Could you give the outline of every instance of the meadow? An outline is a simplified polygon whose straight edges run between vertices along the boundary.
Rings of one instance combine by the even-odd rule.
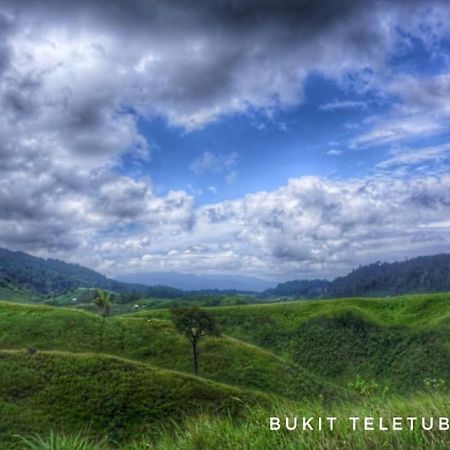
[[[270,416],[296,415],[327,416],[444,416],[448,415],[450,368],[449,294],[426,294],[379,299],[338,299],[206,308],[216,319],[222,331],[220,337],[205,337],[200,344],[200,377],[191,376],[191,359],[189,343],[172,325],[169,310],[161,309],[112,316],[103,321],[99,314],[70,308],[0,302],[0,449],[102,450],[111,448],[136,449],[326,449],[395,448],[443,449],[449,447],[448,432],[438,431],[352,431],[345,422],[333,432],[270,431],[267,424]]]

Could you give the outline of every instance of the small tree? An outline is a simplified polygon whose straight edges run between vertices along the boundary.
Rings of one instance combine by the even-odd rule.
[[[102,318],[101,329],[100,331],[101,349],[103,349],[104,337],[104,327],[106,318],[110,315],[110,297],[107,292],[100,289],[96,289],[94,297],[93,302],[97,307]]]
[[[110,313],[110,298],[109,294],[105,291],[100,289],[96,289],[95,294],[93,299],[93,303],[97,306],[98,310],[104,321],[109,315]]]
[[[191,344],[192,348],[193,368],[194,375],[198,375],[199,361],[199,348],[198,346],[200,338],[208,334],[210,335],[219,336],[220,332],[214,319],[210,314],[203,310],[194,307],[192,308],[174,308],[172,311],[172,320],[177,330],[181,333],[185,335]]]

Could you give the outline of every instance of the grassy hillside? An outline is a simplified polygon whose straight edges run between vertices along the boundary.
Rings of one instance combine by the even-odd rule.
[[[201,344],[200,378],[190,377],[191,365],[190,346],[186,339],[177,333],[170,321],[168,310],[157,310],[112,317],[103,322],[100,316],[86,311],[57,307],[0,302],[0,449],[14,449],[11,433],[47,435],[50,430],[63,433],[58,439],[65,442],[90,424],[90,434],[97,440],[103,436],[128,441],[143,435],[141,443],[119,448],[133,450],[152,448],[156,450],[260,448],[306,449],[417,448],[437,450],[448,448],[448,433],[405,432],[401,433],[353,433],[344,425],[338,432],[315,434],[287,432],[273,433],[266,429],[267,417],[285,413],[288,406],[292,415],[337,415],[345,418],[353,414],[370,415],[448,415],[450,375],[450,293],[381,299],[344,299],[210,308],[225,334],[221,337],[204,338]],[[358,376],[372,390],[369,394],[353,386],[361,395],[350,394],[346,386]],[[48,446],[44,443],[18,446],[22,450],[75,449],[73,441],[64,447]],[[106,450],[106,444],[86,444],[81,450]],[[227,410],[230,416],[216,417]],[[429,377],[438,381],[427,385]]]
[[[405,392],[424,387],[424,379],[430,377],[450,381],[450,294],[428,294],[384,299],[344,299],[286,303],[210,309],[227,334],[268,349],[304,368],[319,373],[325,377],[344,384],[352,381],[357,374],[366,379],[374,378],[398,392]],[[155,311],[141,316],[163,318],[168,316],[168,311]]]
[[[423,450],[447,450],[450,446],[450,436],[448,432],[439,430],[425,431],[419,429],[399,431],[353,431],[347,418],[351,416],[366,417],[375,417],[377,423],[379,417],[390,418],[394,416],[407,417],[413,412],[418,417],[435,417],[446,416],[450,399],[448,395],[419,395],[406,398],[374,399],[364,404],[344,404],[325,407],[319,403],[293,404],[274,404],[267,408],[256,407],[246,410],[245,414],[236,420],[231,417],[204,415],[192,418],[181,424],[176,423],[157,434],[140,436],[132,442],[121,446],[121,450],[222,450],[282,450],[376,450],[380,449]],[[67,436],[52,433],[49,437],[28,438],[26,442],[20,440],[20,450],[107,450],[111,449],[99,438],[90,438],[82,434]],[[292,417],[338,417],[333,431],[327,429],[304,432],[300,431],[270,431],[268,427],[268,418],[274,415],[278,417],[289,417],[292,425]],[[313,426],[317,427],[317,422],[313,422]]]
[[[191,351],[189,342],[176,331],[170,321],[136,316],[116,316],[107,319],[103,326],[100,316],[82,311],[44,306],[18,305],[0,301],[0,348],[11,349],[32,347],[41,350],[65,350],[87,352],[101,352],[122,356],[166,368],[191,373]],[[246,388],[255,389],[296,399],[321,395],[327,398],[345,397],[347,393],[341,389],[293,364],[287,362],[268,351],[227,336],[217,338],[205,338],[200,345],[201,356],[200,367],[200,376]]]
[[[450,437],[448,431],[423,431],[419,430],[396,432],[391,431],[353,432],[347,419],[351,416],[368,417],[391,417],[395,416],[406,417],[413,411],[416,416],[431,417],[446,416],[450,399],[449,395],[435,395],[433,396],[416,396],[408,398],[374,399],[366,404],[344,404],[325,408],[319,404],[300,404],[288,406],[279,405],[270,409],[256,409],[251,411],[244,421],[234,421],[228,418],[213,418],[205,416],[200,420],[190,420],[188,424],[178,428],[177,433],[167,433],[154,445],[155,450],[218,450],[251,450],[255,449],[268,450],[276,449],[291,450],[376,450],[380,449],[425,450],[447,450],[450,446]],[[270,431],[267,426],[269,416],[290,417],[291,423],[293,417],[337,417],[336,425],[334,430],[304,432],[300,431]],[[132,450],[144,450],[144,445],[136,445]]]
[[[30,302],[35,301],[41,300],[40,297],[34,294],[27,290],[14,285],[8,281],[4,279],[0,279],[0,299],[22,303]]]
[[[92,354],[75,354],[59,352],[0,351],[0,441],[5,449],[11,449],[6,444],[11,441],[10,436],[17,433],[45,432],[49,429],[79,431],[89,425],[91,433],[106,434],[113,438],[123,439],[137,434],[148,433],[155,427],[171,420],[176,421],[200,413],[216,414],[229,412],[233,415],[238,414],[246,405],[267,404],[268,400],[261,395],[187,375],[155,368],[123,359]]]

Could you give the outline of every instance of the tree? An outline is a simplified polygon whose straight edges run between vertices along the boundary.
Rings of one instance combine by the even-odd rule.
[[[109,316],[110,312],[110,295],[105,291],[100,289],[96,289],[95,294],[93,299],[93,303],[98,307],[99,312],[103,319],[104,320]]]
[[[199,361],[199,342],[200,338],[206,335],[220,336],[220,332],[214,319],[210,314],[203,310],[194,307],[192,308],[174,308],[172,311],[172,320],[177,330],[181,333],[185,335],[191,344],[192,348],[193,368],[194,375],[198,375]]]
[[[105,320],[110,314],[110,296],[107,292],[100,289],[96,289],[94,297],[93,302],[97,307],[102,318],[100,333],[101,349],[103,349],[104,337],[104,330]]]

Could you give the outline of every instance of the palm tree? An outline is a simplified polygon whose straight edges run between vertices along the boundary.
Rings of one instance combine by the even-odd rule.
[[[100,331],[101,349],[103,350],[104,344],[103,346],[104,340],[104,330],[105,322],[106,318],[110,315],[110,295],[105,290],[97,289],[93,298],[93,302],[97,307],[102,318],[101,326]]]

